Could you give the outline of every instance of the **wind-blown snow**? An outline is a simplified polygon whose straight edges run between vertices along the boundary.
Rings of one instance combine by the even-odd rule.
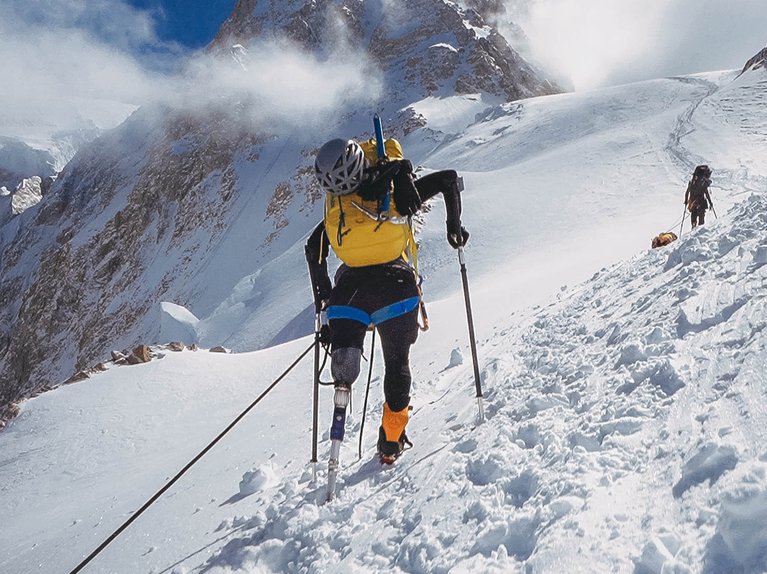
[[[343,448],[337,500],[322,506],[332,393],[323,389],[320,407],[319,480],[313,483],[310,468],[312,377],[311,354],[216,447],[87,567],[87,572],[512,572],[755,573],[767,571],[767,412],[765,404],[767,361],[767,196],[762,71],[735,80],[725,74],[662,80],[584,94],[540,98],[492,109],[471,126],[416,159],[431,169],[454,165],[466,176],[465,221],[472,234],[467,250],[487,421],[479,426],[455,253],[444,247],[440,204],[428,214],[421,247],[432,327],[413,348],[413,417],[407,429],[416,446],[391,468],[381,468],[372,456],[381,405],[381,359],[376,351],[362,461],[356,458],[365,380],[357,381]],[[124,521],[272,382],[313,341],[307,337],[271,349],[234,355],[167,351],[149,364],[116,368],[25,402],[22,414],[0,436],[0,513],[11,527],[0,530],[0,570],[12,572],[68,571]],[[178,324],[224,329],[234,318],[241,337],[259,324],[244,312],[263,296],[272,303],[287,279],[294,302],[283,317],[307,305],[310,290],[297,287],[305,268],[299,243],[285,254],[266,283],[260,276],[245,278],[212,318],[198,323],[179,308],[165,307]],[[717,216],[666,248],[649,251],[650,237],[679,223],[684,185],[691,167],[703,159],[713,166]],[[427,149],[427,136],[412,135],[414,148]]]

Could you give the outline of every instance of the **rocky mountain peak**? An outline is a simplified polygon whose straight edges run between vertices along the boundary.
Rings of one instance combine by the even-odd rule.
[[[314,52],[331,51],[337,48],[340,27],[346,40],[348,57],[370,57],[385,80],[387,99],[399,99],[404,91],[409,98],[453,94],[485,93],[511,100],[561,91],[556,85],[523,59],[497,30],[486,22],[482,14],[500,8],[491,2],[482,3],[474,9],[443,0],[410,0],[406,2],[392,2],[383,0],[294,0],[277,2],[273,0],[239,0],[230,18],[224,23],[210,49],[224,51],[234,45],[285,37],[302,48]]]

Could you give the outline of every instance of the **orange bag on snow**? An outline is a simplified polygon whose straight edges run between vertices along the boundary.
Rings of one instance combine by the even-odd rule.
[[[678,239],[677,235],[674,233],[669,231],[660,234],[653,238],[651,245],[653,249],[667,245]]]

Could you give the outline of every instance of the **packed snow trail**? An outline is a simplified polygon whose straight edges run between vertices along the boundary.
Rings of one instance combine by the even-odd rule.
[[[482,349],[482,372],[487,401],[487,422],[473,430],[476,408],[466,396],[444,390],[470,386],[470,365],[452,367],[428,383],[428,393],[420,393],[411,426],[415,446],[391,469],[366,459],[343,467],[337,501],[320,506],[322,490],[290,481],[260,494],[263,505],[241,532],[209,561],[204,572],[630,572],[760,572],[767,567],[767,531],[762,511],[767,503],[767,414],[764,404],[767,348],[767,196],[754,196],[719,224],[705,226],[664,249],[649,252],[596,274],[591,280],[535,314],[520,327],[499,327]]]
[[[767,454],[754,448],[764,443],[764,432],[741,424],[739,414],[729,413],[737,375],[716,361],[701,368],[698,349],[715,350],[724,331],[755,340],[745,348],[728,345],[756,361],[764,347],[764,274],[756,273],[763,257],[765,198],[756,197],[735,213],[736,227],[719,237],[709,224],[671,247],[597,274],[585,287],[532,318],[524,330],[501,329],[484,348],[483,381],[487,390],[489,422],[472,433],[472,407],[455,394],[439,402],[439,413],[457,413],[437,422],[439,440],[423,446],[416,438],[423,433],[417,415],[412,422],[417,447],[394,469],[378,472],[370,462],[353,465],[330,515],[326,507],[316,512],[316,494],[299,498],[292,512],[282,512],[253,534],[232,542],[208,563],[211,571],[247,568],[308,572],[385,570],[415,572],[482,571],[601,572],[634,570],[639,574],[659,572],[664,568],[680,572],[758,571],[767,564],[758,549],[765,541],[759,510],[767,499],[764,464]],[[680,144],[694,113],[715,91],[709,88],[684,114],[670,140],[676,157],[695,163]],[[466,368],[448,388],[470,378]],[[761,375],[754,381],[744,377],[738,386],[748,389]],[[756,534],[744,538],[739,532],[750,527]],[[430,389],[436,398],[442,389],[438,382]],[[714,416],[719,406],[726,414],[724,421]],[[754,502],[756,510],[734,516]],[[726,439],[738,427],[739,441]],[[734,184],[724,172],[717,181]],[[491,347],[501,347],[498,357],[491,356]],[[701,411],[691,422],[686,413]],[[659,503],[658,490],[668,499]]]

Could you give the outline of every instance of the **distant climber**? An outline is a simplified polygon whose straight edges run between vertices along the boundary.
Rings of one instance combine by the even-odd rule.
[[[704,223],[706,210],[714,207],[709,192],[709,187],[711,183],[711,169],[706,165],[698,165],[695,169],[692,178],[688,184],[685,195],[684,202],[691,215],[691,224],[693,229]]]

